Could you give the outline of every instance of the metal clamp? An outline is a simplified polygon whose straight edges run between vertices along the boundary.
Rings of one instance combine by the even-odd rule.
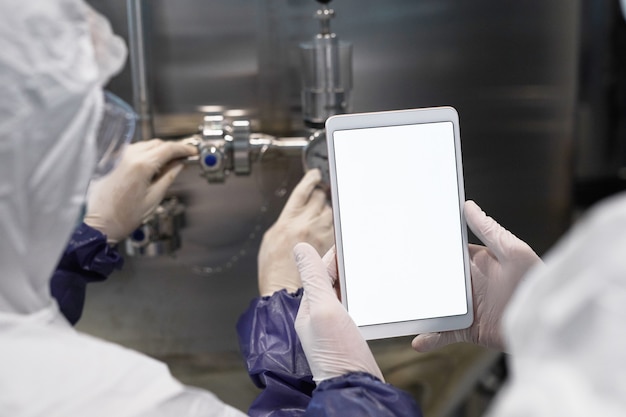
[[[236,175],[248,175],[251,170],[251,161],[250,152],[251,148],[250,143],[250,137],[251,133],[250,122],[247,120],[236,120],[232,122],[232,143],[231,141],[233,152],[233,168]]]

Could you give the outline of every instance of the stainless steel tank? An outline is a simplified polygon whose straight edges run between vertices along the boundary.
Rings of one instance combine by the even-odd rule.
[[[467,197],[476,200],[487,212],[541,253],[559,238],[570,222],[571,162],[578,51],[579,2],[570,0],[529,0],[525,2],[428,0],[335,0],[333,30],[352,45],[353,62],[351,111],[370,111],[446,105],[453,105],[459,111]],[[205,354],[234,355],[238,351],[234,322],[256,294],[256,253],[264,230],[276,219],[289,193],[302,173],[301,158],[280,156],[253,163],[251,176],[230,176],[222,184],[208,184],[195,167],[185,169],[171,190],[185,206],[185,224],[181,236],[181,248],[175,255],[151,259],[127,257],[125,269],[104,283],[94,284],[88,289],[87,308],[78,328],[156,356]],[[202,106],[216,106],[245,113],[256,131],[279,136],[300,135],[304,130],[300,93],[301,81],[299,46],[317,32],[319,24],[310,18],[317,5],[311,0],[261,0],[254,2],[239,0],[152,0],[148,9],[146,28],[147,63],[156,137],[179,137],[196,132],[202,117]],[[89,1],[112,20],[116,32],[128,36],[125,3],[93,0]],[[132,103],[131,77],[128,67],[108,87]],[[380,157],[392,157],[391,151]]]

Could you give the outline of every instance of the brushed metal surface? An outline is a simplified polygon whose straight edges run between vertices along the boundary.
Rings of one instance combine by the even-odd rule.
[[[528,0],[523,2],[428,0],[338,0],[332,3],[338,14],[332,25],[339,37],[354,44],[354,81],[352,109],[357,112],[443,105],[455,106],[459,112],[467,197],[475,200],[491,215],[543,254],[567,228],[570,217],[572,131],[575,96],[580,2],[569,0]],[[183,250],[173,259],[126,259],[125,269],[104,283],[94,284],[88,290],[87,307],[79,328],[152,354],[237,351],[235,321],[256,292],[256,251],[263,231],[277,216],[288,192],[301,175],[300,159],[292,158],[252,166],[252,177],[231,177],[222,185],[209,185],[191,169],[185,170],[173,188],[187,206],[187,226],[183,233]],[[296,133],[300,127],[297,45],[315,32],[315,23],[309,18],[316,6],[312,0],[266,0],[254,2],[239,0],[185,0],[173,1],[153,0],[150,15],[150,71],[155,100],[157,134],[167,135],[196,129],[193,114],[199,105],[220,105],[245,109],[256,117],[254,126],[267,133]],[[126,36],[124,2],[90,1],[111,18],[116,31]],[[130,76],[127,68],[110,84],[110,89],[130,101]],[[216,268],[222,266],[223,272],[198,273],[197,267]]]

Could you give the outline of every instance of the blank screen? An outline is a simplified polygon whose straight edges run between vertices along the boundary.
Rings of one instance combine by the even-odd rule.
[[[336,172],[339,217],[341,233],[347,307],[352,318],[358,326],[467,314],[462,234],[453,122],[431,123],[334,131],[333,137]]]

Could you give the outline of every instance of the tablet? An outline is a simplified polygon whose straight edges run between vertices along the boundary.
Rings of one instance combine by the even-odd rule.
[[[331,192],[342,303],[367,340],[465,328],[473,322],[473,312],[466,225],[463,214],[464,192],[458,114],[453,107],[429,108],[332,116],[326,122]]]

